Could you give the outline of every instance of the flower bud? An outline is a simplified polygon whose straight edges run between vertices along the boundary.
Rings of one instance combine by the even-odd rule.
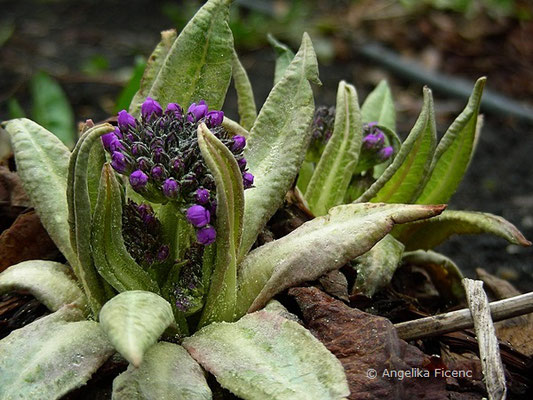
[[[120,152],[115,150],[112,154],[111,158],[112,160],[111,164],[112,166],[115,170],[116,171],[120,173],[124,173],[126,170],[128,166],[125,156]]]
[[[240,169],[244,169],[245,168],[247,164],[247,161],[244,157],[239,159],[238,158],[237,162]]]
[[[216,238],[216,231],[214,227],[210,226],[207,226],[197,231],[196,236],[197,236],[197,240],[200,244],[207,245],[208,245],[214,242]]]
[[[104,147],[107,151],[111,152],[119,150],[124,149],[124,147],[120,142],[114,132],[110,132],[101,136],[101,140]]]
[[[206,225],[210,222],[210,215],[209,211],[200,205],[193,205],[187,209],[186,214],[187,219],[193,226],[198,227],[202,227]]]
[[[222,111],[218,111],[214,110],[207,113],[206,117],[207,123],[208,126],[212,128],[221,125],[223,121],[224,116],[224,112]]]
[[[199,204],[207,204],[209,200],[209,195],[210,197],[209,191],[206,189],[201,188],[196,191],[195,197]]]
[[[143,189],[146,185],[148,181],[148,177],[143,171],[139,170],[135,170],[129,177],[129,181],[134,190],[139,190]]]
[[[126,132],[128,129],[128,127],[133,127],[133,129],[136,125],[136,121],[134,117],[125,110],[121,110],[118,114],[118,125],[121,132]]]
[[[165,113],[166,114],[173,114],[177,119],[181,120],[183,117],[183,110],[181,106],[179,104],[175,103],[169,103],[166,108]]]
[[[249,188],[253,186],[254,178],[254,177],[250,172],[249,174],[248,172],[243,174],[243,185],[245,189]]]
[[[394,151],[393,147],[389,146],[383,148],[378,152],[377,156],[379,160],[384,161],[388,159],[393,155]]]
[[[179,184],[173,178],[169,178],[167,179],[166,179],[162,186],[163,194],[167,197],[171,198],[176,197],[177,194],[179,189]]]
[[[203,99],[198,104],[196,103],[192,103],[189,108],[188,111],[188,115],[187,117],[188,121],[193,123],[198,121],[203,118],[204,118],[208,110],[208,107]]]
[[[145,121],[149,121],[152,117],[160,117],[162,114],[162,109],[159,103],[150,97],[147,97],[145,101],[143,103],[141,107],[141,112],[142,116]]]
[[[244,148],[246,144],[246,140],[244,136],[239,135],[235,135],[233,138],[233,141],[232,150],[236,152],[240,151]]]

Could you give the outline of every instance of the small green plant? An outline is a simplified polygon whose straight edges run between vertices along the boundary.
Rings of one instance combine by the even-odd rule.
[[[222,386],[244,399],[342,399],[350,394],[341,363],[301,325],[283,317],[283,307],[271,299],[284,289],[317,278],[366,253],[390,233],[395,226],[437,216],[445,209],[444,205],[365,203],[328,204],[321,215],[282,238],[251,250],[260,232],[281,205],[302,166],[312,134],[311,126],[315,113],[311,83],[319,83],[316,58],[310,38],[305,33],[299,51],[276,71],[276,84],[258,114],[251,87],[234,49],[232,33],[228,26],[229,0],[209,0],[179,34],[167,30],[149,59],[140,86],[128,109],[118,112],[118,125],[86,123],[86,129],[71,153],[50,131],[27,119],[14,119],[4,124],[12,142],[19,176],[45,227],[68,262],[69,266],[42,260],[27,261],[7,268],[0,276],[0,291],[28,290],[53,313],[14,332],[0,342],[0,398],[58,398],[80,386],[115,352],[119,352],[131,365],[113,381],[113,399],[176,398],[209,399],[212,395],[201,367],[213,374]],[[339,144],[362,129],[351,130],[358,119],[352,86],[341,82],[341,98],[346,99],[346,115],[337,112],[334,132],[321,158],[336,141],[336,125],[344,124]],[[240,122],[231,121],[220,111],[232,78],[238,95]],[[426,91],[425,123],[417,123],[416,130],[428,131],[430,97]],[[353,173],[343,175],[342,184],[346,192]],[[403,158],[401,149],[387,169]]]

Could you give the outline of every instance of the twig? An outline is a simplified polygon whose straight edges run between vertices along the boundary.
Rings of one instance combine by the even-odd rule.
[[[498,344],[498,340],[490,312],[489,304],[486,293],[483,289],[483,283],[482,281],[465,278],[462,282],[466,292],[467,303],[472,314],[479,349],[480,359],[484,376],[484,380],[488,395],[489,400],[505,400],[507,391],[503,367]]]
[[[399,337],[405,340],[409,340],[438,335],[459,330],[472,328],[474,325],[471,313],[469,309],[462,309],[443,314],[395,324]],[[493,302],[489,304],[493,321],[498,321],[533,312],[533,292]]]

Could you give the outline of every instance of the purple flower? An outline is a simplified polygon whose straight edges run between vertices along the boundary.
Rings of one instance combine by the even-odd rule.
[[[145,187],[148,181],[148,177],[143,171],[139,170],[135,170],[129,177],[129,181],[134,190],[140,190]]]
[[[245,168],[247,164],[247,160],[243,157],[244,158],[241,158],[237,160],[238,166],[242,169],[244,169]]]
[[[224,112],[222,111],[218,111],[214,110],[207,113],[206,118],[210,127],[215,127],[221,125],[223,121],[224,116]]]
[[[195,197],[199,204],[204,204],[208,203],[210,194],[209,195],[209,191],[206,189],[201,188],[196,191]]]
[[[121,110],[118,114],[118,125],[120,129],[122,132],[126,132],[128,129],[128,127],[135,127],[136,125],[136,119],[125,110]]]
[[[368,128],[372,128],[377,126],[378,122],[377,121],[374,121],[370,122],[367,124]]]
[[[162,262],[163,261],[169,256],[169,247],[166,245],[164,245],[160,247],[157,253],[157,257],[158,261]]]
[[[119,150],[123,150],[124,146],[121,144],[116,135],[113,131],[102,136],[101,139],[104,148],[109,152],[113,152]]]
[[[162,186],[163,194],[167,197],[172,198],[176,196],[178,192],[179,188],[179,184],[173,178],[169,178],[164,181],[164,182]]]
[[[123,174],[126,170],[128,165],[125,157],[122,153],[118,151],[114,151],[112,154],[111,158],[112,160],[111,164],[114,169],[118,172]]]
[[[188,121],[193,123],[196,122],[205,116],[208,110],[208,107],[204,100],[200,100],[198,104],[196,103],[192,103],[189,108],[188,111]]]
[[[176,118],[181,120],[183,116],[183,110],[181,106],[179,104],[175,103],[169,103],[166,108],[165,113],[168,114],[173,113]]]
[[[158,117],[162,115],[162,109],[159,103],[150,97],[147,97],[145,101],[143,103],[141,107],[141,112],[142,116],[145,121],[149,121],[153,116],[154,114]]]
[[[393,155],[394,151],[393,147],[389,146],[382,148],[378,153],[377,155],[379,160],[384,161],[388,159]]]
[[[385,138],[384,134],[380,131],[379,130],[376,134],[372,134],[366,135],[363,139],[362,143],[364,148],[371,149],[375,149],[380,147],[383,146],[384,142],[385,142]]]
[[[156,180],[160,180],[163,176],[164,172],[163,168],[159,165],[155,165],[151,170],[151,176]]]
[[[240,151],[244,148],[246,144],[246,140],[244,136],[239,135],[235,135],[233,138],[233,144],[231,149],[236,152]]]
[[[243,174],[243,184],[245,189],[252,187],[254,181],[254,177],[252,174],[247,172]]]
[[[193,205],[187,209],[186,214],[187,219],[193,226],[198,227],[202,227],[206,225],[210,222],[210,215],[209,211],[200,205]]]
[[[198,242],[204,245],[208,245],[214,242],[216,238],[216,231],[214,227],[210,226],[207,226],[203,228],[199,230],[198,230],[196,234]]]

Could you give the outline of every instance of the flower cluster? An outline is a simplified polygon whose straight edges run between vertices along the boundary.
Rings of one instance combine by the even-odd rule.
[[[166,261],[169,255],[169,248],[166,244],[161,245],[162,239],[161,226],[160,222],[156,219],[154,212],[150,205],[142,203],[141,205],[129,200],[123,209],[122,222],[122,233],[129,253],[135,259],[137,263],[146,268],[150,266],[154,263],[160,263]]]
[[[393,147],[389,146],[385,146],[385,136],[383,132],[379,129],[376,122],[371,122],[364,125],[363,129],[362,152],[365,153],[373,158],[379,163],[383,162],[390,158],[393,155],[394,151]]]
[[[180,268],[179,277],[172,293],[177,308],[181,311],[191,314],[202,308],[204,289],[202,282],[202,263],[204,250],[202,245],[194,244],[188,248],[184,257],[186,261],[184,265]]]
[[[318,106],[315,111],[313,121],[311,127],[311,140],[307,156],[308,161],[318,162],[321,154],[325,146],[332,135],[334,126],[336,107]]]
[[[243,156],[243,150],[246,144],[245,138],[238,135],[231,137],[222,126],[224,115],[223,111],[213,110],[209,111],[208,106],[203,100],[190,105],[186,113],[179,104],[169,103],[164,111],[158,102],[148,97],[141,107],[141,118],[137,119],[124,110],[118,112],[118,126],[115,131],[101,137],[103,145],[111,157],[111,164],[115,171],[128,177],[131,187],[149,201],[157,203],[176,202],[183,210],[188,220],[197,230],[197,239],[199,243],[206,245],[214,242],[216,234],[213,224],[216,214],[216,188],[214,180],[203,159],[197,142],[197,129],[199,124],[204,122],[215,136],[232,152],[240,168],[245,189],[252,187],[254,178],[246,169],[246,160]]]

